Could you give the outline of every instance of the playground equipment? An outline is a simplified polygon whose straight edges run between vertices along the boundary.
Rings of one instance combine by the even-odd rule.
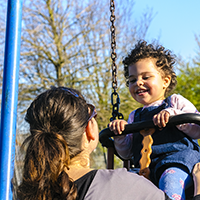
[[[0,149],[1,147],[0,156],[0,199],[5,200],[12,199],[12,195],[11,180],[13,176],[14,169],[15,149],[16,128],[17,110],[18,88],[19,63],[20,53],[21,29],[22,7],[22,0],[8,0],[7,9],[6,39],[5,43],[4,62],[3,84],[2,95],[1,113],[0,136]]]
[[[151,145],[153,142],[152,138],[149,140],[150,135],[145,136],[143,140],[143,149],[141,150],[140,169],[136,168],[133,167],[135,166],[131,166],[131,160],[124,160],[118,155],[114,147],[114,142],[112,138],[113,136],[117,137],[121,137],[120,136],[116,136],[108,127],[100,132],[99,139],[99,140],[104,148],[105,147],[108,149],[107,154],[107,169],[114,169],[114,154],[118,156],[119,158],[123,160],[124,163],[124,167],[133,172],[138,173],[142,175],[147,178],[149,178],[149,175],[150,171],[148,167],[149,167],[151,160],[150,161],[151,149]],[[167,122],[167,126],[174,126],[186,123],[194,123],[200,125],[200,115],[198,114],[190,113],[188,114],[183,114],[172,116],[170,118],[168,124]],[[139,131],[141,134],[141,130],[156,128],[153,122],[153,120],[147,120],[149,121],[134,122],[136,123],[125,125],[125,129],[122,133],[122,135],[138,133]],[[193,193],[193,188],[189,188],[186,192],[186,196],[188,200],[192,199]],[[145,140],[147,136],[147,140],[145,142]]]
[[[107,129],[102,130],[99,135],[99,141],[101,142],[102,146],[107,148],[111,150],[108,152],[107,168],[109,169],[113,169],[114,167],[114,154],[115,154],[120,157],[117,153],[114,148],[114,145],[112,137],[115,136],[116,136],[109,128],[105,128]],[[189,113],[187,114],[183,114],[172,116],[171,116],[167,125],[168,126],[174,126],[186,123],[194,123],[200,125],[200,116],[199,114]],[[155,126],[153,122],[153,120],[148,120],[146,121],[136,122],[132,124],[128,124],[125,126],[125,130],[123,131],[121,135],[124,135],[132,133],[133,134],[139,132],[144,129],[155,128]],[[129,169],[130,167],[125,160],[125,167]],[[148,156],[150,155],[145,155]]]
[[[125,125],[125,129],[122,133],[122,135],[128,134],[132,134],[140,132],[143,136],[141,155],[140,164],[140,169],[133,168],[130,170],[136,172],[141,175],[145,176],[147,179],[150,172],[149,168],[148,168],[151,162],[151,158],[150,156],[152,151],[151,146],[153,144],[153,140],[151,136],[154,132],[157,127],[154,126],[153,120],[148,121],[136,122],[132,124]],[[117,119],[123,119],[123,114],[119,113],[119,109],[120,99],[117,93],[117,67],[115,63],[116,59],[115,47],[116,47],[114,22],[115,18],[114,13],[114,0],[111,3],[111,15],[110,19],[111,23],[111,48],[112,54],[111,52],[112,66],[112,79],[113,81],[112,86],[114,91],[111,96],[111,103],[113,107],[112,113],[112,117],[110,121]],[[123,160],[118,154],[115,149],[114,144],[112,137],[121,137],[115,135],[108,127],[100,132],[99,139],[103,147],[107,147],[107,169],[114,169],[114,154],[116,155],[124,161],[124,165],[129,171],[132,166],[130,164],[132,160]],[[200,125],[200,114],[193,114],[189,113],[191,114],[186,114],[171,116],[169,122],[167,123],[167,127],[174,126],[186,123],[194,123]],[[114,103],[114,97],[116,97],[116,102]],[[187,190],[186,195],[187,197]],[[188,194],[191,195],[193,194]]]

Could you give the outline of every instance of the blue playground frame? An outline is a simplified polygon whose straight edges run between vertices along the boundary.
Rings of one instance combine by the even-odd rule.
[[[12,186],[11,182],[14,172],[15,149],[16,129],[17,113],[18,91],[18,85],[20,53],[21,36],[22,6],[22,0],[7,0],[7,11],[6,34],[5,46],[4,57],[4,62],[2,94],[1,112],[0,135],[0,200],[12,200]]]

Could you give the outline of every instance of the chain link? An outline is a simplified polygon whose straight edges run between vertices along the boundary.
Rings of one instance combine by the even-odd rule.
[[[117,71],[116,58],[117,60],[116,45],[115,28],[114,21],[115,23],[115,16],[114,11],[115,13],[115,7],[114,0],[110,0],[110,10],[111,14],[110,19],[111,25],[110,29],[111,33],[111,49],[112,69],[112,87],[114,91],[111,95],[111,103],[113,107],[112,114],[112,118],[111,116],[110,121],[112,121],[116,119],[117,116],[118,118],[119,119],[123,119],[123,115],[120,113],[119,112],[119,108],[120,100],[119,96],[117,92]],[[114,96],[115,98],[115,103],[114,100]]]
[[[116,45],[115,28],[115,24],[114,26],[115,18],[115,7],[114,0],[111,0],[110,3],[110,10],[111,14],[110,19],[111,25],[110,29],[111,33],[111,49],[112,53],[111,51],[112,67],[112,87],[116,93],[117,87],[117,68],[116,61],[117,57],[116,50]]]

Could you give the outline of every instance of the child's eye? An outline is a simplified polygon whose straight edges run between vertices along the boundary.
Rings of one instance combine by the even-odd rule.
[[[146,76],[142,78],[145,80],[148,80],[146,79],[150,78],[150,76]]]
[[[129,79],[130,84],[131,83],[135,83],[136,81],[136,79]]]

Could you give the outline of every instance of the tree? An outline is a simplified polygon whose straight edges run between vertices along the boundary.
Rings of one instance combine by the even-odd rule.
[[[191,102],[192,102],[199,112],[200,112],[200,100],[199,102],[200,96],[200,84],[199,80],[200,76],[200,65],[199,58],[198,56],[193,60],[192,64],[188,62],[189,63],[184,63],[184,61],[180,61],[179,63],[177,79],[177,86],[174,92],[180,94],[186,98]],[[199,46],[200,48],[200,43],[196,42]],[[198,140],[199,146],[200,144],[200,140]]]
[[[110,91],[110,51],[109,8],[108,1],[79,1],[43,0],[30,0],[25,2],[24,6],[22,38],[21,57],[20,87],[19,98],[22,104],[32,99],[37,94],[52,85],[63,85],[80,89],[90,96],[93,101],[102,103],[103,98],[107,105],[108,99],[105,98]],[[141,27],[135,24],[131,25],[127,23],[127,17],[131,12],[130,6],[127,3],[125,8],[121,9],[118,6],[116,17],[117,15],[116,24],[117,30],[116,34],[118,39],[117,44],[117,50],[119,55],[126,50],[126,46],[133,44],[136,39],[144,36],[151,19],[151,14],[144,16],[145,26]],[[125,16],[123,11],[124,9],[128,12]]]
[[[103,24],[105,17],[96,15],[103,13],[102,10],[103,7],[98,5],[99,2],[94,3],[80,2],[76,1],[46,0],[41,1],[38,0],[34,1],[28,1],[24,7],[24,23],[22,35],[21,72],[21,76],[23,81],[20,87],[20,97],[23,101],[32,99],[37,93],[49,88],[50,85],[77,87],[81,89],[91,81],[90,76],[94,69],[94,65],[100,65],[105,62],[105,58],[103,56],[97,59],[95,64],[92,58],[96,54],[105,48],[102,43],[105,33],[106,24]],[[99,32],[93,31],[99,27]],[[96,43],[90,41],[94,38]],[[29,84],[24,84],[24,82]]]

